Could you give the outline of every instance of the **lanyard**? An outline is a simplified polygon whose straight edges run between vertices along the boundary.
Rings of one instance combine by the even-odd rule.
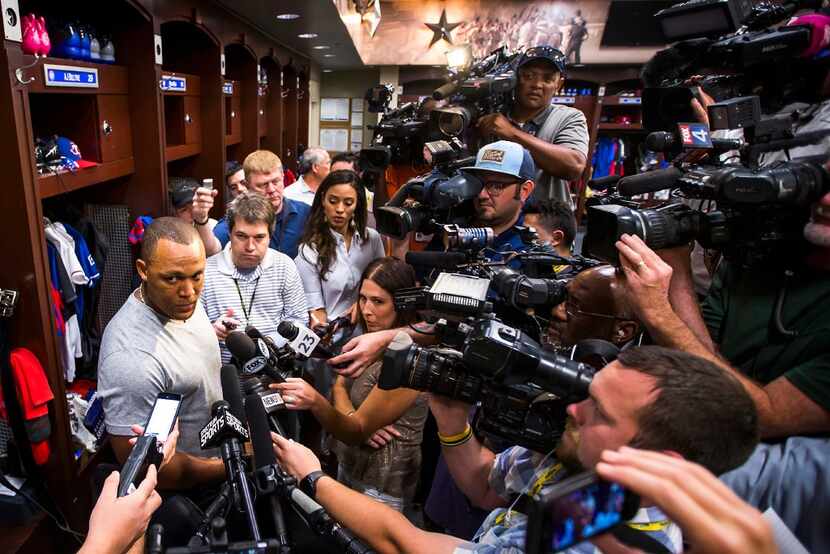
[[[233,279],[240,301],[243,312],[246,319],[246,324],[250,324],[250,314],[252,313],[252,309],[260,277],[257,277],[255,283],[253,292],[251,296],[248,308],[246,309],[241,290],[238,283],[238,279]]]

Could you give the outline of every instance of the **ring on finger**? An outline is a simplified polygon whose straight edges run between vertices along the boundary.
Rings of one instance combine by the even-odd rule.
[[[288,404],[292,403],[295,401],[295,397],[292,395],[284,395],[283,398],[284,402]]]
[[[639,269],[646,266],[646,262],[644,260],[640,260],[636,265],[636,267],[639,271]]]

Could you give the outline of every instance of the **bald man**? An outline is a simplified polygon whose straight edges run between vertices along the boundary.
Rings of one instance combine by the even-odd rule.
[[[548,331],[548,342],[558,346],[571,346],[584,339],[603,339],[620,347],[634,339],[641,330],[641,325],[634,315],[625,298],[624,278],[611,265],[602,265],[581,272],[567,284],[568,296],[567,300],[552,310],[552,317]]]

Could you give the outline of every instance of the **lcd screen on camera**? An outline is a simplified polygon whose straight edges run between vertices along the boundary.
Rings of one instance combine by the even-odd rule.
[[[626,492],[622,485],[600,481],[574,491],[556,501],[551,512],[553,531],[551,542],[551,551],[557,551],[567,548],[584,540],[608,530],[621,522],[626,498]]]

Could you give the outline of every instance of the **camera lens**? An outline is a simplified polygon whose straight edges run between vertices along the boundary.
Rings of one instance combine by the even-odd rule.
[[[494,233],[492,229],[488,227],[474,228],[465,228],[454,225],[444,226],[444,244],[447,249],[478,250],[492,245],[494,241]]]
[[[472,403],[477,401],[482,382],[479,377],[466,373],[462,368],[460,361],[456,356],[442,354],[433,350],[418,348],[408,381],[405,385],[411,388],[436,393],[450,398]]]

